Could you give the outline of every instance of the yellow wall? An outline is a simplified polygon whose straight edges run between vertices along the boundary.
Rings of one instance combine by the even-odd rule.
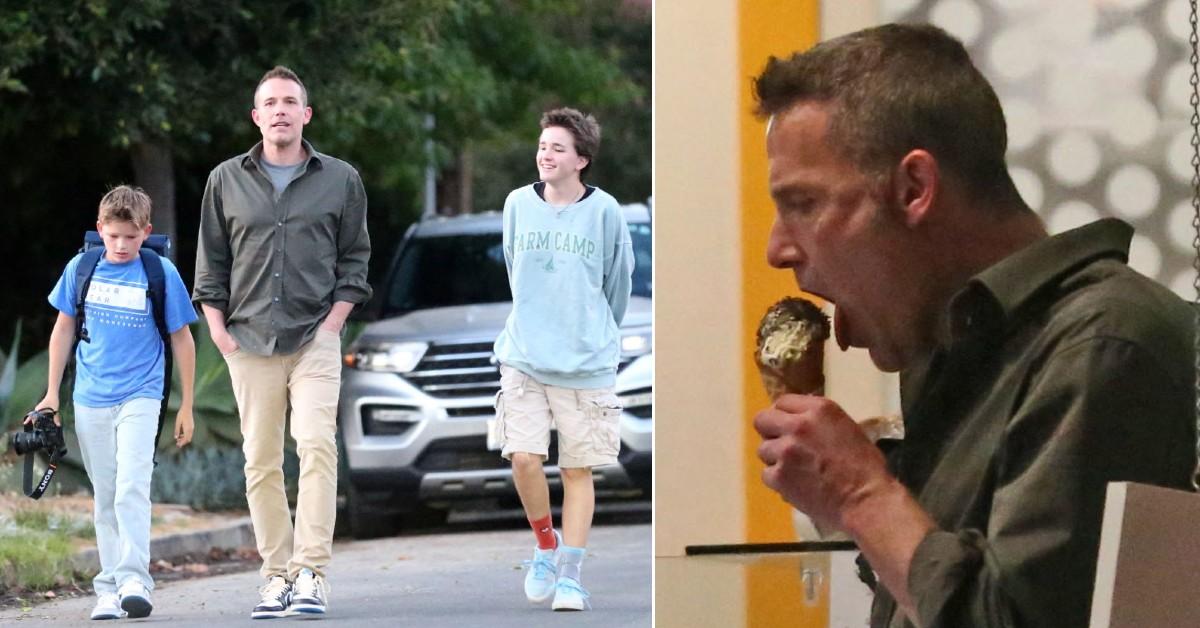
[[[762,467],[754,452],[760,440],[749,420],[759,410],[770,404],[752,358],[753,339],[761,314],[782,296],[796,294],[797,288],[792,273],[770,268],[765,261],[767,236],[774,217],[774,209],[767,190],[767,161],[765,151],[765,123],[752,114],[755,103],[751,79],[759,74],[770,56],[786,57],[796,50],[808,48],[817,42],[819,21],[817,1],[766,2],[759,0],[742,0],[739,5],[739,79],[736,84],[739,106],[740,161],[742,314],[741,339],[749,345],[741,357],[744,387],[743,410],[743,438],[747,519],[746,538],[748,542],[767,542],[791,539],[794,535],[790,508],[761,483],[759,475]]]
[[[793,273],[771,269],[765,262],[767,236],[774,217],[774,208],[768,193],[764,122],[752,114],[755,103],[751,78],[759,74],[770,56],[784,57],[817,43],[819,22],[817,0],[782,2],[743,0],[739,3],[739,81],[735,84],[739,103],[741,230],[742,321],[741,337],[750,349],[761,313],[782,296],[797,293]],[[771,403],[762,386],[751,352],[743,349],[741,359],[743,382],[743,463],[745,470],[746,540],[753,543],[795,539],[791,508],[761,483],[760,476],[762,465],[755,453],[760,440],[749,419]],[[748,569],[745,575],[747,625],[814,627],[826,626],[828,614],[827,596],[821,596],[826,603],[807,607],[800,595],[779,595],[782,591],[801,592],[800,571],[786,562],[783,569]]]

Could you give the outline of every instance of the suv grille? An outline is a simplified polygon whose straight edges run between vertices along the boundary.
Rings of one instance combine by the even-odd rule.
[[[482,397],[493,397],[499,389],[499,368],[492,363],[493,353],[493,341],[457,343],[436,343],[431,345],[415,368],[404,376],[409,381],[430,396],[438,398]],[[483,412],[470,408],[464,416],[475,416],[488,413],[490,407]],[[622,359],[618,366],[618,372],[624,369],[632,360]]]
[[[432,344],[414,370],[404,376],[426,394],[435,397],[444,398],[494,396],[499,388],[499,374],[497,366],[491,363],[493,342],[471,342],[473,343]]]

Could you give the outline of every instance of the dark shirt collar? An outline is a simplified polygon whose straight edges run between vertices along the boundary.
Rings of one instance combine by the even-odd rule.
[[[951,342],[956,342],[966,336],[1006,328],[1011,318],[1031,304],[1043,290],[1059,284],[1071,272],[1097,259],[1114,258],[1126,263],[1133,229],[1121,220],[1111,218],[1100,220],[1058,235],[1043,239],[1018,251],[976,275],[951,301],[949,309],[949,329]]]
[[[261,170],[263,147],[263,142],[259,141],[246,153],[242,157],[241,164],[243,168],[259,167]],[[317,152],[309,142],[302,138],[302,144],[308,156],[304,162],[306,171],[309,167],[319,168],[323,165],[322,160],[324,156]]]

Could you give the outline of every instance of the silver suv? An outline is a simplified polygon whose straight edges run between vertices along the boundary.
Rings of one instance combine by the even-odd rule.
[[[516,498],[510,465],[487,447],[487,420],[493,416],[493,400],[499,388],[499,372],[491,349],[512,307],[502,248],[502,215],[491,213],[420,221],[407,231],[378,293],[378,320],[368,325],[347,351],[338,414],[342,451],[341,487],[350,531],[359,538],[389,533],[401,514],[441,517],[448,506],[462,500]],[[615,388],[625,407],[621,420],[622,447],[618,465],[594,468],[597,494],[627,494],[638,488],[648,495],[651,482],[652,423],[651,228],[649,211],[645,205],[624,206],[636,257],[632,298],[622,325],[622,353]],[[552,489],[559,486],[553,434],[551,452],[546,468]]]

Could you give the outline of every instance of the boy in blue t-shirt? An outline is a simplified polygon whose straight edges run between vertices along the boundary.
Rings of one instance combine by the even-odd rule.
[[[139,188],[120,186],[107,193],[100,202],[97,225],[106,249],[95,269],[85,300],[85,320],[90,342],[78,342],[74,393],[75,425],[83,461],[94,491],[95,528],[101,570],[93,581],[98,600],[90,618],[146,617],[153,610],[149,595],[154,583],[149,574],[150,490],[159,413],[164,391],[164,350],[148,294],[148,280],[138,251],[150,232],[151,199]],[[174,358],[181,376],[182,396],[173,434],[180,448],[191,441],[194,426],[192,413],[195,346],[188,325],[197,318],[178,270],[168,259],[162,258],[166,289],[165,318]],[[58,410],[60,383],[75,340],[76,269],[83,255],[77,255],[68,263],[48,300],[59,312],[49,343],[49,370],[47,394],[36,407]]]

